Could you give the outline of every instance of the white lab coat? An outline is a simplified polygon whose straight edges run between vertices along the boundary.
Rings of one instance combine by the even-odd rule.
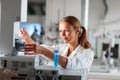
[[[59,49],[60,53],[58,54],[64,56],[68,59],[67,65],[65,69],[70,69],[81,70],[82,80],[86,80],[87,76],[89,71],[94,58],[94,52],[90,49],[86,49],[84,48],[80,45],[78,45],[74,51],[68,56],[70,57],[67,57],[68,45],[66,44],[60,44],[62,45],[52,46],[43,46],[45,47],[53,51],[53,50],[58,49]]]

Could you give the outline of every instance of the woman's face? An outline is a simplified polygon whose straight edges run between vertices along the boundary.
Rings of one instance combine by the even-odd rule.
[[[59,28],[60,37],[62,38],[63,42],[67,43],[71,43],[78,42],[78,35],[80,30],[78,29],[74,29],[73,26],[64,21],[60,21]]]

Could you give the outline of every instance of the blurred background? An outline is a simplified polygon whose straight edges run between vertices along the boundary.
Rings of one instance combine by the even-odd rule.
[[[94,50],[95,54],[94,61],[88,77],[88,80],[119,80],[120,78],[120,27],[120,4],[119,6],[120,0],[26,0],[22,0],[21,1],[25,2],[25,6],[21,9],[21,5],[24,5],[24,4],[20,2],[20,0],[12,0],[10,3],[9,0],[0,0],[1,4],[0,5],[1,12],[0,17],[1,20],[0,25],[1,23],[0,30],[0,42],[1,46],[0,47],[1,53],[7,53],[7,55],[11,54],[12,55],[17,55],[11,53],[15,50],[16,51],[21,51],[21,49],[25,46],[23,41],[19,38],[17,34],[20,28],[25,28],[34,41],[35,41],[39,44],[49,44],[47,45],[63,43],[62,42],[58,35],[58,24],[59,20],[65,16],[66,16],[70,15],[75,16],[80,20],[82,25],[85,27],[88,32],[88,38],[92,45],[92,49]],[[5,3],[9,1],[9,4]],[[13,37],[12,39],[10,38]]]

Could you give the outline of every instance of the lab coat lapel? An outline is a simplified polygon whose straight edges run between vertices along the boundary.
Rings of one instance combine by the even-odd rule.
[[[76,54],[81,52],[83,48],[79,45],[75,48],[75,50],[68,56],[71,58],[75,56]]]
[[[75,56],[73,55],[77,55],[76,54],[81,52],[81,51],[85,48],[81,47],[81,45],[78,45],[74,51],[68,56],[71,58]],[[59,55],[66,56],[67,56],[68,49],[68,45],[63,45],[65,46],[61,48],[61,54]]]

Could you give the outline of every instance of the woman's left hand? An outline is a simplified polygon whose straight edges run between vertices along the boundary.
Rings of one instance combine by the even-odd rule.
[[[26,30],[23,28],[21,30],[20,28],[19,34],[18,32],[19,37],[23,39],[26,44],[35,44],[35,43],[28,34]]]

